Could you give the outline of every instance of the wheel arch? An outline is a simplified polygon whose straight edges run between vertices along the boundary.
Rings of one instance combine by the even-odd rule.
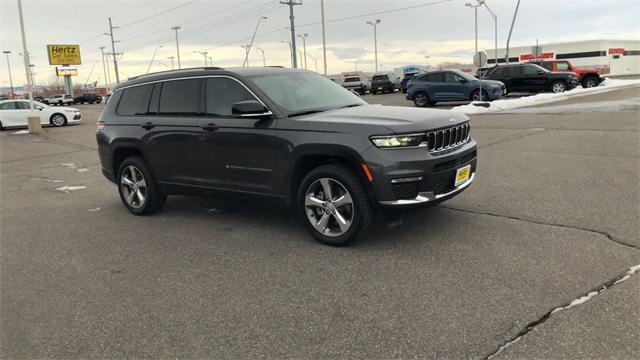
[[[339,145],[331,145],[316,144],[312,145],[306,145],[297,150],[292,156],[291,161],[291,165],[287,173],[286,201],[290,204],[295,204],[299,186],[305,176],[313,169],[322,165],[339,163],[347,166],[355,172],[369,194],[370,195],[374,192],[368,180],[363,168],[364,161],[356,151],[348,147]]]
[[[117,172],[121,164],[126,158],[134,156],[140,156],[146,161],[147,159],[144,152],[141,147],[137,144],[132,142],[127,142],[123,143],[114,145],[111,155],[111,161],[112,171],[114,178],[117,177]]]

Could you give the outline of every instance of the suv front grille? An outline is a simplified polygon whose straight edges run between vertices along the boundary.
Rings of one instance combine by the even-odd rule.
[[[463,124],[429,132],[426,134],[427,144],[429,152],[437,152],[444,150],[466,143],[469,139],[470,127],[469,123]]]

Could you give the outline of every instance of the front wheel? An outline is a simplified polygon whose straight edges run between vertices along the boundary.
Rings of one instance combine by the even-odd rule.
[[[339,246],[345,245],[352,241],[365,235],[372,224],[375,215],[369,201],[366,191],[357,174],[350,168],[344,165],[332,164],[321,166],[313,170],[303,179],[298,190],[297,203],[298,210],[309,233],[319,241],[328,245]]]
[[[67,124],[67,120],[65,116],[59,113],[58,113],[51,115],[50,121],[51,125],[56,126],[54,127],[59,127],[63,126]]]
[[[480,91],[481,90],[477,89],[471,92],[471,101],[478,101],[489,100],[488,93],[484,90],[482,90],[482,96],[480,96]]]
[[[594,76],[590,76],[582,80],[582,87],[585,88],[590,88],[598,86],[599,84],[598,78]]]
[[[566,89],[566,84],[562,81],[554,81],[551,86],[551,91],[554,93],[563,93]]]
[[[166,195],[159,192],[144,159],[138,156],[134,156],[124,160],[119,167],[118,172],[118,188],[121,199],[126,208],[132,213],[136,215],[149,215],[157,212],[163,207],[166,201]]]

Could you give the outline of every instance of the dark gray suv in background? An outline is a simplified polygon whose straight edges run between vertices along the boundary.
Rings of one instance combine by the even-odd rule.
[[[131,79],[115,88],[97,124],[97,140],[103,174],[118,186],[120,196],[126,208],[135,215],[151,214],[161,209],[170,194],[271,199],[295,206],[310,234],[323,243],[341,245],[364,235],[380,209],[400,209],[437,203],[457,195],[474,181],[476,166],[476,142],[471,138],[468,116],[451,111],[369,105],[354,94],[322,76],[308,71],[268,68],[206,68],[181,70],[146,75]]]

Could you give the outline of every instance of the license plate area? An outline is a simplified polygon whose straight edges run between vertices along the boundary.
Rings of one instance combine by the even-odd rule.
[[[471,174],[471,165],[467,165],[465,166],[460,168],[456,170],[456,172],[454,184],[455,187],[458,187],[469,179]]]

